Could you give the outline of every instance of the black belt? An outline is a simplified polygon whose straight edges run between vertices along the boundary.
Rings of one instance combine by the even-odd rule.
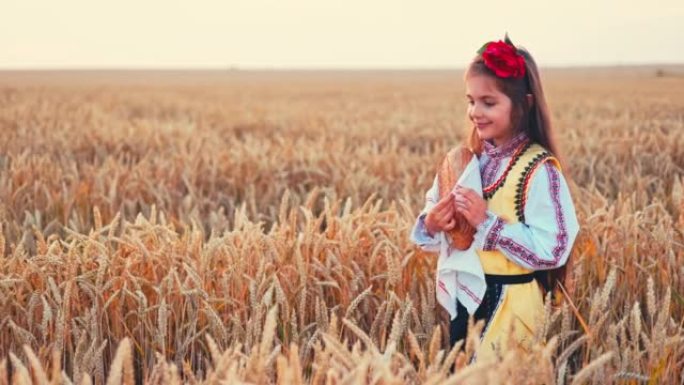
[[[496,284],[518,284],[527,283],[533,281],[535,277],[535,273],[528,273],[530,274],[512,275],[503,275],[485,274],[485,278],[487,285]]]

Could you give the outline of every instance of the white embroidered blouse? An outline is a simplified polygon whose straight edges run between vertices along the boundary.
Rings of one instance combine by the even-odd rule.
[[[474,241],[476,249],[489,250],[498,250],[515,263],[530,270],[547,270],[562,266],[566,263],[579,230],[575,209],[565,178],[552,163],[546,162],[534,174],[530,183],[524,211],[525,223],[508,223],[489,210],[486,211],[486,220],[477,227]],[[516,147],[528,138],[525,133],[520,133],[508,142],[498,147],[488,141],[484,141],[484,150],[479,158],[480,171],[483,186],[490,185],[502,175]],[[435,182],[432,187],[426,194],[426,204],[414,224],[410,237],[412,241],[426,251],[439,252],[439,237],[431,237],[426,230],[424,221],[427,214],[439,199]]]

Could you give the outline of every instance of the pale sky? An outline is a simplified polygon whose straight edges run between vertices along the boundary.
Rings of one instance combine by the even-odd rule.
[[[592,0],[557,1],[525,0],[470,0],[226,0],[222,1],[128,0],[111,1],[89,0],[4,0],[0,12],[0,69],[65,68],[274,68],[436,68],[463,67],[485,41],[501,39],[507,30],[513,42],[529,49],[541,66],[652,64],[684,64],[684,0]]]

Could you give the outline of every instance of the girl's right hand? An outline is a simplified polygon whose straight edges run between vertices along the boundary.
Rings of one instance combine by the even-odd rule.
[[[434,234],[440,231],[449,231],[455,227],[454,211],[453,198],[451,194],[448,194],[432,207],[426,216],[425,221],[425,226],[430,236],[434,236]]]

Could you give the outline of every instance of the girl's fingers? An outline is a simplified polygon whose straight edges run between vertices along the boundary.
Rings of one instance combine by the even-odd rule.
[[[482,197],[476,193],[473,189],[465,187],[459,187],[459,189],[457,189],[457,193],[466,197],[472,200],[477,199]]]
[[[447,218],[450,214],[452,210],[451,204],[437,209],[437,216],[441,218]]]
[[[455,203],[458,204],[466,204],[470,201],[462,197],[459,197],[455,199]]]
[[[447,195],[439,201],[437,205],[438,206],[441,208],[448,206],[451,200],[451,199],[450,195]]]
[[[474,199],[481,198],[481,197],[476,191],[472,189],[468,189],[466,193],[466,195]]]
[[[443,224],[446,224],[451,220],[453,219],[453,211],[450,211],[441,216],[441,221],[439,221]]]
[[[468,195],[476,192],[473,189],[465,187],[459,186],[458,186],[456,190],[456,194],[463,195]]]
[[[471,203],[474,202],[474,198],[473,198],[472,194],[468,193],[466,193],[462,195],[464,200],[471,202]]]
[[[468,210],[466,208],[462,207],[457,207],[456,210],[464,216],[464,217],[469,218],[470,215]]]
[[[447,215],[451,210],[451,206],[450,202],[446,202],[448,203],[437,207],[435,207],[436,213],[438,217],[443,217]]]
[[[459,193],[466,195],[464,194],[474,193],[474,190],[470,188],[461,186],[459,186],[458,191]]]
[[[451,204],[450,199],[446,199],[439,201],[432,209],[432,210],[437,217],[442,217],[446,215],[447,213],[451,211]]]
[[[462,191],[459,193],[455,194],[455,199],[458,200],[469,201],[473,201],[472,195],[465,192],[466,191]]]
[[[481,198],[474,190],[470,190],[466,192],[465,196],[470,200],[474,202],[475,201],[478,199],[482,199]]]

